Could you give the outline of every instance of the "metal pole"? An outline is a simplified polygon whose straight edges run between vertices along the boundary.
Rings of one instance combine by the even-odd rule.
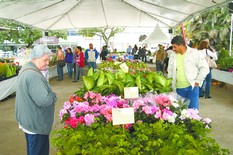
[[[233,14],[231,14],[231,26],[230,39],[230,44],[229,55],[232,56],[232,38],[233,24]]]

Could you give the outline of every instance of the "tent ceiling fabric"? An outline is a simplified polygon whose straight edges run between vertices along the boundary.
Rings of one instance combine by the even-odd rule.
[[[215,0],[216,4],[211,0],[0,0],[0,18],[11,19],[46,30],[74,29],[79,28],[112,26],[113,27],[155,27],[158,23],[160,27],[165,27],[167,28],[175,26],[184,20],[211,8],[231,2],[231,0]]]

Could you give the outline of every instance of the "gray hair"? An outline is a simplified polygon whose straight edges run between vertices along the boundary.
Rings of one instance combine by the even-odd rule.
[[[45,45],[41,45],[43,44],[39,45],[34,46],[34,47],[31,52],[31,59],[39,58],[43,57],[43,55],[47,54],[51,55],[52,54],[49,48]]]

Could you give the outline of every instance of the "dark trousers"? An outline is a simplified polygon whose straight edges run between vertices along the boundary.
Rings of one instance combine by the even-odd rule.
[[[29,134],[25,133],[26,140],[27,146],[27,155],[49,155],[49,135],[32,134]]]
[[[57,68],[58,78],[59,80],[63,80],[63,67],[59,67],[57,64]]]
[[[88,65],[90,69],[91,67],[95,70],[97,67],[96,62],[88,62]]]
[[[76,63],[73,63],[72,65],[74,73],[74,78],[75,80],[76,70]]]
[[[205,95],[205,99],[206,97],[207,99],[210,95],[210,90],[212,78],[211,68],[210,71],[207,75],[203,83],[199,90],[199,95],[201,96]],[[204,83],[205,81],[205,94],[203,92],[204,87]]]
[[[164,70],[164,65],[162,61],[160,60],[156,60],[156,70],[157,72],[161,71],[163,74]]]

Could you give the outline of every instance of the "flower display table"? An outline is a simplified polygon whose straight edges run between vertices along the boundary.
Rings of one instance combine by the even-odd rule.
[[[57,73],[57,66],[56,65],[54,66],[49,67],[49,68],[48,72],[49,70],[48,75],[49,79],[53,78],[57,76],[58,76]],[[63,69],[63,74],[67,73],[68,71],[67,72],[67,68],[65,65]]]
[[[218,81],[219,81],[229,84],[233,85],[233,72],[228,72],[217,69],[212,69],[212,78]]]
[[[8,96],[15,92],[16,90],[17,76],[12,78],[11,78],[0,82],[0,89],[1,91],[0,96],[0,100],[2,100],[6,98]],[[49,67],[48,72],[44,71],[41,73],[48,79],[49,79],[53,78],[57,76],[57,67],[55,66],[51,66],[53,67]],[[64,74],[67,73],[67,69],[66,65],[63,69],[63,72]]]
[[[1,92],[0,95],[0,100],[2,100],[16,91],[16,87],[17,77],[13,77],[13,78],[8,79],[0,82],[0,88]]]

